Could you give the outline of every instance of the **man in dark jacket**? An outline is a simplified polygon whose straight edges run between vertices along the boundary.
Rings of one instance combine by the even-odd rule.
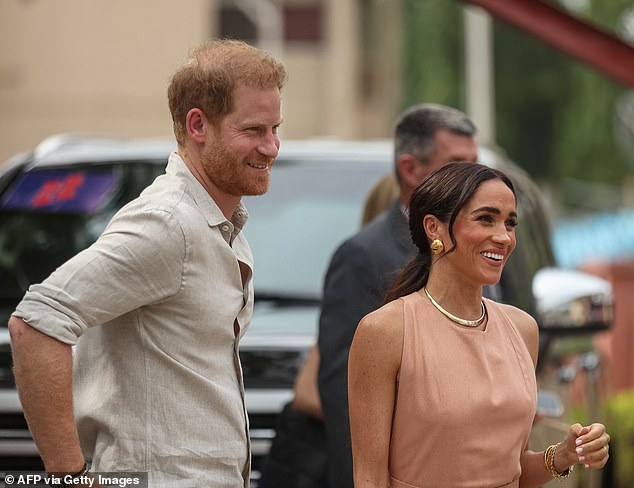
[[[363,316],[381,306],[385,292],[398,271],[415,255],[415,248],[410,241],[407,219],[407,206],[412,193],[428,174],[446,164],[456,161],[477,161],[477,147],[474,140],[475,126],[462,112],[449,107],[432,104],[421,104],[409,108],[398,118],[395,128],[395,172],[401,194],[386,211],[355,235],[341,244],[333,256],[326,275],[319,329],[320,364],[318,382],[329,449],[330,483],[333,488],[353,488],[353,473],[349,426],[347,391],[348,381],[347,370],[348,352],[358,323]]]

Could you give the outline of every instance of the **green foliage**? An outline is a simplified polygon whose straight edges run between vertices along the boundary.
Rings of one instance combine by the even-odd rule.
[[[534,177],[546,176],[551,165],[549,154],[557,139],[558,115],[556,107],[563,102],[561,94],[567,95],[561,88],[563,76],[560,68],[564,60],[562,55],[555,51],[544,53],[545,46],[539,41],[505,24],[494,22],[494,63],[498,144],[505,148],[512,158]]]
[[[570,100],[560,108],[562,122],[559,133],[560,140],[553,146],[552,161],[561,161],[562,165],[553,165],[553,171],[546,173],[560,179],[565,177],[605,183],[615,183],[620,181],[629,170],[625,156],[621,151],[614,135],[613,112],[616,101],[623,89],[595,73],[578,66],[573,66],[569,69],[571,81],[571,92],[578,94],[578,101]]]
[[[613,111],[617,98],[626,90],[610,79],[538,40],[503,24],[495,23],[495,66],[498,143],[535,178],[556,181],[568,178],[607,183],[619,182],[628,171],[627,160],[615,141],[613,125]]]
[[[634,463],[631,462],[634,458],[634,390],[618,393],[608,400],[605,405],[605,413],[607,430],[611,437],[611,452],[613,452],[616,462],[616,477],[619,483],[619,486],[628,487],[634,486]]]
[[[617,143],[614,133],[613,113],[616,102],[626,91],[626,87],[524,32],[494,19],[494,68],[496,128],[498,144],[534,178],[556,183],[569,178],[594,182],[618,184],[631,172],[627,157]],[[404,105],[426,101],[444,103],[464,109],[464,27],[462,2],[441,0],[404,0]],[[631,4],[631,0],[588,0],[588,10],[572,13],[609,31],[615,32],[619,17]]]
[[[404,74],[403,107],[422,102],[442,103],[464,109],[464,53],[463,46],[464,30],[462,8],[460,2],[449,2],[445,0],[403,0],[404,44]]]

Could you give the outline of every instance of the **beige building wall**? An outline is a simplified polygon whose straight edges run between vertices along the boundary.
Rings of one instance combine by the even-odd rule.
[[[60,132],[87,132],[127,136],[166,135],[171,131],[165,93],[170,74],[181,61],[190,48],[208,35],[209,2],[202,0],[187,0],[189,9],[182,9],[182,3],[169,0],[62,0],[53,2],[42,0],[5,0],[0,3],[0,160],[17,151],[27,150],[47,135]]]
[[[128,137],[171,135],[171,124],[165,95],[170,76],[192,48],[205,39],[216,35],[218,0],[0,0],[0,163],[17,152],[29,150],[48,135],[63,132],[95,133]],[[378,12],[383,8],[378,44],[390,52],[367,52],[361,40],[362,23],[359,0],[300,0],[320,2],[324,7],[325,39],[321,45],[285,45],[280,54],[289,72],[289,82],[284,94],[284,116],[283,137],[337,136],[347,138],[389,136],[399,84],[398,56],[391,50],[398,46],[398,33],[385,28],[397,29],[398,2],[373,1]],[[360,81],[369,77],[373,80],[371,91],[361,89]],[[270,2],[281,7],[283,0]]]

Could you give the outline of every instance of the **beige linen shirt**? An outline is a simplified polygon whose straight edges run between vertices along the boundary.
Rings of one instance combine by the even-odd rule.
[[[74,408],[82,446],[86,456],[93,459],[93,471],[149,471],[151,487],[197,487],[232,488],[249,486],[249,443],[242,374],[238,358],[238,343],[250,321],[253,312],[252,253],[241,231],[247,212],[241,205],[229,221],[190,172],[177,154],[171,154],[165,174],[157,178],[138,198],[119,210],[97,242],[61,266],[44,283],[31,286],[14,313],[42,332],[68,344],[76,344],[74,356]],[[239,262],[249,266],[243,288]]]

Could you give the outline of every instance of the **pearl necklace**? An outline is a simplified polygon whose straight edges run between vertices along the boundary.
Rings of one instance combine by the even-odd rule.
[[[474,320],[469,320],[463,319],[452,314],[440,306],[429,293],[425,286],[423,289],[426,295],[434,307],[445,316],[454,322],[460,325],[468,327],[477,327],[481,325],[484,321],[486,317],[486,309],[484,303],[485,302],[481,302],[482,310],[482,314],[478,319]]]

